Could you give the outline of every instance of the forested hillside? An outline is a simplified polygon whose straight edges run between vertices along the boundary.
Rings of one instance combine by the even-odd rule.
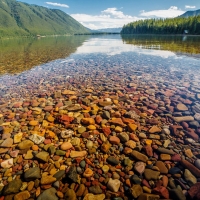
[[[18,2],[14,0],[0,0],[0,37],[18,36],[41,35],[62,35],[66,34],[71,35],[77,33],[89,33],[88,29],[87,29],[74,19],[68,15],[64,12],[56,9],[50,9],[43,7],[35,5],[30,5],[26,3]]]
[[[199,35],[200,33],[200,16],[193,16],[195,17],[182,18],[162,19],[153,19],[141,20],[124,25],[123,30],[122,28],[121,34],[169,34],[182,34],[187,30],[186,32],[190,34]]]

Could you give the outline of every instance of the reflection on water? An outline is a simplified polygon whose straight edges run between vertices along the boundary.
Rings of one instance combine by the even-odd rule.
[[[169,36],[147,35],[121,35],[104,35],[100,36],[81,36],[59,37],[52,37],[37,39],[22,39],[0,40],[0,75],[7,74],[21,73],[33,67],[53,60],[67,58],[73,53],[80,56],[80,54],[97,54],[102,53],[111,56],[121,54],[125,52],[130,52],[145,55],[150,55],[158,57],[166,58],[166,59],[170,57],[181,58],[180,55],[186,54],[187,56],[194,57],[199,57],[200,53],[200,37],[182,36]]]
[[[200,54],[200,47],[199,49],[200,43],[200,37],[196,36],[176,36],[156,35],[122,35],[122,39],[124,43],[129,44],[135,45],[145,49],[150,49],[165,50],[173,52],[177,54],[193,54],[194,57],[198,57],[197,55],[195,56],[195,54]]]
[[[68,57],[72,53],[76,52],[77,47],[81,46],[84,41],[89,37],[87,36],[71,36],[67,37],[52,37],[37,39],[33,38],[25,39],[20,39],[0,40],[0,74],[11,73],[11,74],[15,73],[19,73],[32,68],[34,66],[48,62],[56,59]]]

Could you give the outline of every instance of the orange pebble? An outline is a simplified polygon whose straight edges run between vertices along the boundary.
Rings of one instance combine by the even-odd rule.
[[[33,145],[32,148],[33,151],[38,151],[39,147],[37,145]]]

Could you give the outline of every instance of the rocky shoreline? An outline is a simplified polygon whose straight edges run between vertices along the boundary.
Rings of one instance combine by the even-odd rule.
[[[200,145],[199,141],[200,131],[200,94],[198,74],[200,70],[183,68],[173,72],[169,67],[154,66],[144,67],[132,63],[124,55],[122,64],[120,61],[104,60],[99,56],[93,60],[79,60],[72,62],[58,62],[59,68],[54,64],[48,64],[48,68],[38,67],[30,72],[26,72],[14,77],[5,77],[1,79],[0,118],[0,200],[20,200],[33,199],[42,200],[46,199],[53,200],[61,199],[70,200],[82,199],[87,200],[98,200],[111,199],[115,200],[132,199],[144,200],[173,199],[179,200],[190,199],[196,200],[200,198]]]

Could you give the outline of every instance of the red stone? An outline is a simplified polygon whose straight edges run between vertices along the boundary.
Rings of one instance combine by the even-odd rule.
[[[111,144],[116,144],[116,145],[120,144],[120,139],[118,137],[114,136],[110,136],[109,140]]]
[[[188,136],[197,141],[199,140],[199,136],[197,135],[193,129],[189,128],[187,128],[187,133],[186,131],[187,136]]]
[[[44,142],[44,144],[51,144],[51,139],[45,139]]]
[[[171,160],[175,162],[177,162],[181,161],[181,156],[179,154],[175,154],[171,156]]]
[[[106,137],[107,136],[108,137],[109,136],[111,132],[110,127],[103,127],[102,130]]]
[[[173,134],[177,136],[179,136],[179,130],[182,130],[184,128],[182,126],[174,125],[173,125],[169,127]]]
[[[169,199],[169,192],[166,188],[162,186],[159,186],[153,189],[153,191],[157,194],[165,198],[165,199]]]
[[[147,155],[151,157],[153,156],[153,150],[151,146],[149,145],[147,145],[143,147],[144,150]]]
[[[134,124],[135,122],[135,120],[128,118],[121,117],[123,118],[122,119],[123,123],[128,124]]]
[[[188,193],[189,195],[192,199],[193,200],[200,200],[200,191],[199,193],[200,189],[200,183],[199,182],[195,184],[189,189]]]
[[[143,179],[142,182],[143,185],[149,188],[151,188],[151,187],[148,182],[147,180]]]
[[[99,115],[97,115],[95,119],[97,124],[100,124],[102,120],[102,117]]]

